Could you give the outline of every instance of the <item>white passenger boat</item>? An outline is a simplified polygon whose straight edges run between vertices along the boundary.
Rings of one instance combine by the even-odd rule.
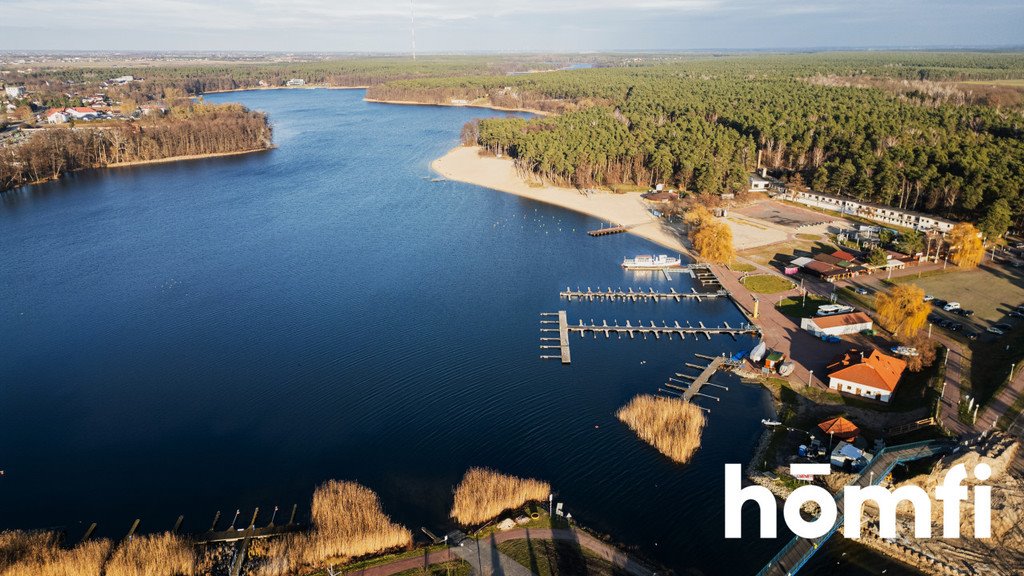
[[[666,255],[660,255],[656,256],[648,255],[638,255],[633,258],[624,258],[622,265],[623,268],[632,269],[660,269],[664,268],[677,267],[681,265],[681,258],[670,257]]]

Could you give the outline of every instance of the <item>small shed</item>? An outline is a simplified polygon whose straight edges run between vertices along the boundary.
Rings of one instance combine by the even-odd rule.
[[[778,370],[779,366],[785,361],[785,356],[782,352],[776,351],[770,351],[765,358],[764,366],[770,370],[774,371]]]

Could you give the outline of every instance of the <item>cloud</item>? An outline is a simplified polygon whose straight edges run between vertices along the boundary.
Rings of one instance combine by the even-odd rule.
[[[498,3],[462,0],[49,0],[1,0],[4,22],[15,22],[0,37],[0,49],[34,48],[129,49],[246,49],[370,51],[403,50],[413,12],[418,30],[424,30],[421,50],[520,49],[699,48],[906,44],[979,44],[1020,41],[1013,28],[1024,29],[1024,4],[1010,0],[632,0],[520,0]]]

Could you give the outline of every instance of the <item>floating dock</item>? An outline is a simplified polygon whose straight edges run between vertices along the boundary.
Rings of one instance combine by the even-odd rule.
[[[613,226],[615,227],[602,228],[588,231],[587,234],[593,237],[598,237],[608,235],[623,233],[627,232],[632,226]]]
[[[541,354],[540,359],[559,359],[562,364],[571,364],[568,324],[566,310],[555,312],[541,312],[541,327],[540,350],[559,350],[559,355],[547,354]],[[544,335],[554,333],[557,332],[557,337]],[[557,328],[553,327],[557,323]]]
[[[569,300],[573,299],[594,301],[594,300],[646,301],[673,300],[677,302],[684,300],[695,300],[700,302],[706,299],[710,300],[730,297],[729,292],[723,289],[715,292],[701,293],[692,288],[690,293],[678,292],[672,287],[669,292],[658,292],[650,287],[646,292],[641,288],[634,289],[629,287],[625,292],[621,289],[613,290],[609,288],[595,291],[588,287],[585,292],[579,288],[573,290],[567,287],[565,291],[560,292],[560,296]]]
[[[568,325],[567,330],[571,333],[576,332],[582,335],[586,333],[603,334],[609,338],[611,334],[626,335],[633,339],[638,334],[645,337],[650,334],[659,339],[664,335],[670,339],[677,334],[684,341],[687,334],[696,336],[703,335],[710,341],[712,335],[728,335],[734,338],[740,335],[760,335],[760,328],[749,323],[735,328],[725,322],[720,326],[705,326],[702,322],[698,322],[698,326],[687,325],[683,326],[676,320],[671,326],[664,322],[659,326],[653,321],[649,321],[649,325],[645,325],[640,321],[635,325],[628,320],[623,327],[616,322],[610,326],[606,320],[599,324],[593,321],[587,325],[581,319],[578,325]]]

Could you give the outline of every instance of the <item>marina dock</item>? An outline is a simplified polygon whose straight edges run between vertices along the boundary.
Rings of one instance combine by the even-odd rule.
[[[560,296],[569,300],[573,299],[595,301],[611,300],[630,301],[648,301],[673,300],[677,302],[684,300],[695,300],[699,302],[708,299],[728,298],[730,294],[724,289],[713,292],[700,293],[693,289],[690,293],[678,292],[671,287],[669,292],[656,292],[653,288],[649,288],[646,292],[641,288],[634,289],[629,287],[625,292],[621,289],[613,290],[609,288],[595,291],[588,287],[585,292],[579,288],[573,290],[567,287],[565,291],[560,292]]]
[[[568,324],[566,310],[555,312],[545,312],[541,313],[541,350],[559,350],[559,355],[547,354],[541,354],[540,359],[559,359],[562,364],[571,364]],[[546,335],[557,332],[557,337]],[[553,327],[557,323],[557,328]]]
[[[640,321],[635,325],[628,321],[621,327],[617,321],[610,326],[607,321],[586,323],[580,320],[578,325],[568,325],[568,332],[583,333],[603,334],[608,338],[611,334],[626,335],[634,339],[638,334],[646,338],[649,334],[659,339],[664,335],[670,339],[677,334],[684,341],[687,334],[696,336],[703,335],[710,341],[712,335],[728,335],[734,338],[740,335],[760,335],[760,329],[756,326],[750,324],[734,327],[725,322],[720,326],[705,326],[702,322],[698,322],[698,326],[693,326],[688,323],[684,326],[677,321],[670,325],[663,321],[660,326],[653,321],[649,321],[649,325],[645,325]]]

